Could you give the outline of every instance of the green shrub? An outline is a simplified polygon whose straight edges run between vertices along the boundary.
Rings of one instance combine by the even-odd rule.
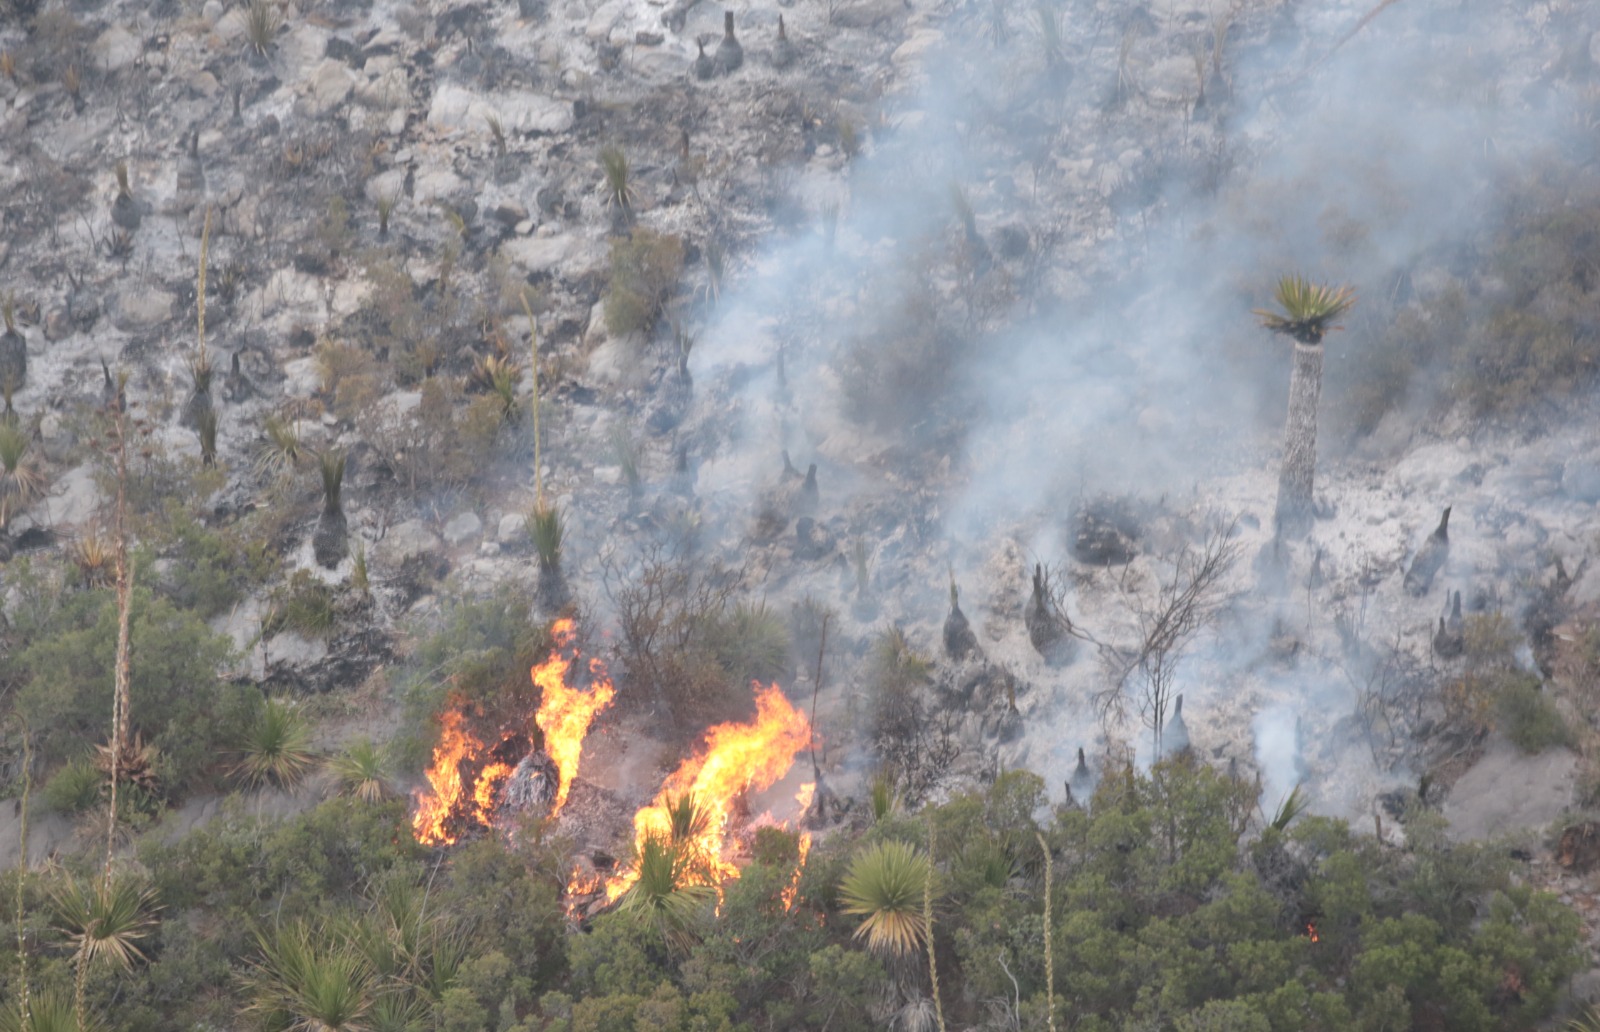
[[[1537,753],[1549,748],[1571,745],[1572,733],[1560,711],[1542,690],[1539,678],[1530,674],[1512,673],[1501,678],[1497,693],[1500,727],[1509,739],[1526,753]]]
[[[610,281],[604,305],[607,328],[612,334],[621,335],[648,329],[652,326],[676,285],[683,265],[684,251],[682,241],[677,237],[638,227],[629,237],[616,237],[611,240]]]
[[[726,609],[709,620],[705,633],[706,642],[729,679],[736,685],[748,685],[752,680],[768,683],[785,678],[791,674],[789,632],[784,620],[764,602],[740,603]]]
[[[101,797],[101,789],[108,779],[89,760],[80,758],[70,761],[46,782],[42,790],[45,803],[54,812],[69,816],[84,812],[93,807]]]
[[[270,611],[264,623],[263,633],[269,636],[288,630],[309,638],[326,638],[332,633],[337,615],[333,588],[319,579],[308,570],[297,570],[288,583],[272,592]]]
[[[216,671],[229,655],[228,639],[215,635],[195,613],[181,610],[146,588],[136,586],[132,607],[131,638],[130,727],[161,752],[160,774],[164,792],[180,792],[203,784],[219,768],[237,728],[248,723],[259,700],[257,691],[219,682]],[[34,637],[16,656],[14,669],[21,679],[16,696],[17,710],[35,731],[40,759],[48,764],[81,753],[85,742],[104,741],[109,732],[118,619],[114,593],[104,589],[77,593],[63,599]]]

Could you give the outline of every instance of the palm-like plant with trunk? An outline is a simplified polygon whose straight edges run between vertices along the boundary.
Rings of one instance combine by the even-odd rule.
[[[341,492],[347,460],[342,451],[329,450],[318,456],[324,491],[324,506],[313,535],[313,550],[317,562],[325,568],[334,569],[346,557],[348,533],[347,521],[341,505]]]
[[[75,971],[74,1010],[78,1025],[86,1028],[88,1021],[85,1000],[85,991],[90,970],[108,963],[130,971],[136,962],[145,959],[139,944],[155,927],[158,907],[153,890],[129,876],[108,875],[89,884],[74,880],[57,889],[53,895],[58,924],[73,955]]]
[[[1356,298],[1351,288],[1315,284],[1295,274],[1281,278],[1274,295],[1280,310],[1253,309],[1266,329],[1290,337],[1295,343],[1284,448],[1275,518],[1276,532],[1298,534],[1308,530],[1312,519],[1317,423],[1323,364],[1322,340],[1327,333],[1338,328],[1333,322],[1352,307]]]

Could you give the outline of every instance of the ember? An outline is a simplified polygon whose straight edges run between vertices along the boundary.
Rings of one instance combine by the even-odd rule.
[[[1314,922],[1307,922],[1306,926],[1306,930],[1308,937],[1312,943],[1316,943],[1320,942],[1320,937]]]
[[[577,773],[583,740],[592,721],[614,699],[615,691],[600,660],[591,659],[586,666],[593,683],[586,689],[568,684],[568,674],[580,657],[574,648],[574,621],[564,618],[553,625],[554,650],[548,660],[532,668],[531,679],[541,690],[540,706],[533,720],[542,734],[543,748],[519,730],[503,734],[499,742],[490,748],[467,727],[467,714],[455,709],[443,714],[439,741],[426,774],[429,788],[417,792],[413,829],[418,842],[432,845],[451,844],[473,830],[492,826],[497,812],[503,805],[519,812],[558,813]]]

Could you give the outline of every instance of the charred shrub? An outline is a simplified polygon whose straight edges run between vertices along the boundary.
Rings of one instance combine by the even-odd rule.
[[[612,334],[621,335],[648,329],[653,326],[676,285],[684,262],[683,242],[677,237],[637,227],[630,236],[613,238],[611,242],[609,288],[603,305],[607,327]]]

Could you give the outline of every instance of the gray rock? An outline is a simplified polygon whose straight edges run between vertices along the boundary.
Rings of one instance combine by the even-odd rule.
[[[460,544],[478,535],[482,529],[482,522],[476,514],[471,512],[464,512],[456,515],[447,522],[443,529],[444,539],[452,546]]]
[[[1586,502],[1600,502],[1600,460],[1586,455],[1567,460],[1563,467],[1561,477],[1561,488],[1569,497]]]
[[[138,38],[121,26],[112,26],[99,36],[90,48],[96,64],[102,71],[110,72],[118,71],[132,64],[138,57],[141,50],[141,44]]]
[[[1448,835],[1458,841],[1477,841],[1498,836],[1535,834],[1557,818],[1571,804],[1578,756],[1565,748],[1550,749],[1536,755],[1526,755],[1506,739],[1493,737],[1481,760],[1455,783],[1442,812],[1449,822]]]
[[[513,512],[504,514],[498,522],[496,533],[496,540],[502,545],[510,545],[526,539],[526,517],[522,514]]]
[[[148,328],[160,325],[170,320],[175,299],[173,295],[152,286],[126,289],[118,297],[113,322],[120,329],[127,331]]]
[[[419,520],[410,520],[389,528],[387,532],[374,548],[374,558],[380,563],[387,566],[398,566],[407,560],[439,550],[442,546],[440,539]]]
[[[896,18],[903,18],[908,11],[903,0],[853,0],[836,8],[832,21],[838,27],[863,29],[873,27]]]
[[[344,63],[328,57],[320,63],[309,77],[309,91],[305,99],[308,113],[317,117],[327,114],[345,102],[354,88],[354,77]]]

